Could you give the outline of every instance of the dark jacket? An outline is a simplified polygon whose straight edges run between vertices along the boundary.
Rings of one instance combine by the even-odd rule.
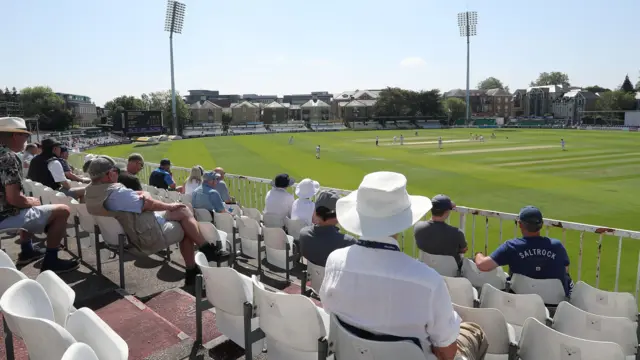
[[[55,182],[53,177],[51,173],[48,168],[48,164],[52,161],[58,161],[59,159],[53,154],[41,154],[34,157],[31,161],[28,172],[27,177],[33,181],[38,182],[55,190],[59,190],[62,186],[60,184]]]

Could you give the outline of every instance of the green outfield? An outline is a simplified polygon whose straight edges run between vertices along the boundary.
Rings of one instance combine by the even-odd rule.
[[[268,178],[285,171],[297,179],[309,177],[319,181],[324,186],[355,189],[364,175],[370,172],[384,170],[406,174],[410,193],[432,196],[441,192],[450,195],[459,205],[515,213],[524,205],[532,204],[540,207],[546,217],[563,220],[640,231],[640,133],[558,130],[453,129],[444,130],[404,130],[354,132],[302,133],[293,134],[295,143],[288,145],[289,134],[205,138],[162,143],[156,146],[135,148],[131,145],[96,149],[92,152],[124,158],[132,152],[141,152],[147,161],[157,162],[162,158],[171,158],[173,165],[190,167],[197,163],[211,169],[220,165],[229,173]],[[624,241],[619,290],[634,291],[640,246],[637,240]],[[618,241],[617,237],[605,236],[602,251],[600,287],[612,289],[615,278]],[[598,236],[585,233],[581,279],[593,284],[595,280]],[[567,244],[574,262],[571,267],[574,279],[578,277],[579,232],[567,231]],[[475,251],[483,251],[485,240],[485,219],[476,220]],[[490,220],[489,251],[500,242],[498,220]],[[505,224],[504,239],[513,234],[513,224]],[[404,134],[404,145],[392,144],[392,138]],[[484,135],[484,142],[470,140],[470,133]],[[468,239],[471,243],[472,224],[469,218],[466,228]],[[315,160],[315,145],[321,145],[321,160]],[[561,238],[560,229],[551,229],[551,235]],[[441,135],[444,149],[438,150],[437,140]],[[560,138],[566,141],[566,151],[561,151]],[[414,251],[409,241],[405,247],[407,252]],[[375,146],[376,135],[380,140],[380,146]],[[493,131],[498,136],[494,139],[490,138]]]

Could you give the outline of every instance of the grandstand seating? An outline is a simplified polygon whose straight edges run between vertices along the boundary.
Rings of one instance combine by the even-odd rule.
[[[231,214],[214,214],[197,211],[201,229],[209,241],[218,242],[232,248],[233,261],[229,267],[218,267],[226,264],[209,264],[201,253],[195,258],[203,276],[197,281],[207,290],[204,305],[198,302],[201,294],[196,290],[196,298],[188,297],[196,309],[189,324],[198,330],[181,335],[197,339],[202,346],[209,340],[207,331],[214,327],[240,347],[252,343],[247,352],[256,355],[261,352],[266,341],[269,359],[318,359],[325,351],[319,338],[328,337],[327,350],[350,357],[354,349],[366,350],[376,358],[389,358],[390,351],[398,358],[420,355],[412,343],[377,343],[358,338],[341,327],[321,309],[321,303],[299,295],[302,287],[293,288],[287,283],[283,289],[286,293],[269,291],[268,278],[262,283],[243,274],[244,263],[236,259],[236,246],[239,253],[285,269],[284,275],[294,277],[290,270],[299,265],[292,262],[288,252],[299,228],[289,219],[270,219],[259,211],[260,205],[246,201],[246,206],[236,206]],[[420,258],[443,274],[455,308],[463,320],[478,323],[485,331],[489,340],[489,350],[486,359],[513,359],[516,351],[522,360],[556,359],[565,360],[560,351],[580,355],[579,359],[634,359],[638,351],[636,299],[631,294],[599,290],[581,281],[577,282],[569,302],[560,302],[553,318],[545,306],[548,290],[557,294],[556,284],[520,282],[517,277],[508,283],[504,271],[499,268],[489,273],[480,273],[470,259],[465,259],[460,272],[453,257],[442,258],[421,254]],[[51,308],[36,321],[38,334],[51,330],[50,339],[61,338],[56,344],[42,343],[49,351],[44,353],[30,345],[29,335],[14,330],[14,335],[23,338],[32,359],[53,357],[73,360],[72,352],[87,351],[86,360],[95,353],[97,359],[125,359],[141,334],[126,337],[120,333],[125,331],[88,309],[75,310],[71,305],[76,295],[58,276],[45,272],[34,281],[42,290],[27,291],[46,295],[50,300]],[[116,253],[126,239],[117,223],[104,223],[103,219],[88,214],[85,207],[37,183],[25,180],[24,189],[41,197],[44,203],[65,203],[72,207],[73,226],[95,235],[94,253],[99,254],[102,242],[118,246]],[[0,294],[22,280],[27,276],[16,270],[8,256],[0,251]],[[164,202],[189,201],[189,197],[153,188],[145,184],[145,189]],[[311,288],[317,292],[325,269],[306,263]],[[119,271],[122,281],[126,272],[122,259],[113,273]],[[164,314],[179,317],[191,311],[179,309]],[[21,297],[23,293],[14,289],[6,299]],[[5,296],[0,301],[3,311],[13,311],[16,306],[4,308]],[[86,343],[91,352],[81,348],[76,342]],[[518,295],[500,291],[508,286]],[[255,262],[259,274],[264,273],[259,262]],[[233,178],[229,176],[230,188],[234,190]],[[272,228],[264,227],[260,220],[265,220]],[[215,307],[215,314],[206,311],[211,306]],[[168,259],[163,259],[162,266],[169,266]],[[176,359],[175,355],[166,355],[165,359]],[[95,325],[96,332],[85,331]],[[151,311],[152,299],[145,311]],[[78,250],[85,246],[78,240]],[[100,330],[101,336],[92,335]],[[27,287],[36,289],[32,283]]]
[[[344,124],[340,123],[312,123],[310,128],[314,131],[337,131],[346,130],[347,128]]]

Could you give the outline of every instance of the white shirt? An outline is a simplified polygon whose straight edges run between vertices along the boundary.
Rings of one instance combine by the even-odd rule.
[[[194,179],[193,179],[185,183],[185,194],[192,194],[195,189],[202,184],[199,182]]]
[[[292,206],[291,215],[291,220],[301,220],[307,225],[312,225],[312,217],[315,211],[315,203],[309,199],[305,199],[299,198],[294,201]]]
[[[320,146],[317,146],[316,148],[316,152],[319,153],[320,153]]]
[[[50,161],[47,166],[53,178],[56,183],[66,182],[67,180],[60,162],[56,160],[57,161]]]
[[[283,217],[289,217],[291,213],[292,207],[294,200],[294,196],[285,189],[281,188],[277,188],[273,187],[267,194],[265,198],[265,204],[264,213],[268,213],[281,215]]]
[[[431,345],[438,347],[445,347],[455,342],[459,334],[461,319],[453,309],[451,299],[443,278],[433,269],[400,251],[367,248],[359,245],[355,245],[336,250],[329,255],[326,263],[324,280],[320,291],[323,307],[328,313],[333,313],[346,323],[370,332],[405,337],[412,337],[420,339],[427,360],[437,360],[431,350]],[[383,238],[376,241],[399,245],[393,238]]]

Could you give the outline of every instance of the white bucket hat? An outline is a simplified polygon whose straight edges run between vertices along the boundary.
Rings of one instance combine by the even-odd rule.
[[[0,117],[0,132],[19,133],[31,134],[27,129],[26,123],[24,119],[16,117]]]
[[[336,208],[336,213],[338,221],[343,228],[349,232],[365,238],[376,239],[397,234],[411,227],[431,209],[432,205],[429,198],[422,196],[411,196],[407,193],[406,186],[407,180],[404,175],[393,172],[374,172],[365,176],[358,189],[337,201]]]
[[[295,191],[296,196],[300,198],[307,199],[311,198],[316,195],[320,188],[319,182],[315,181],[311,179],[305,178],[297,184]]]

